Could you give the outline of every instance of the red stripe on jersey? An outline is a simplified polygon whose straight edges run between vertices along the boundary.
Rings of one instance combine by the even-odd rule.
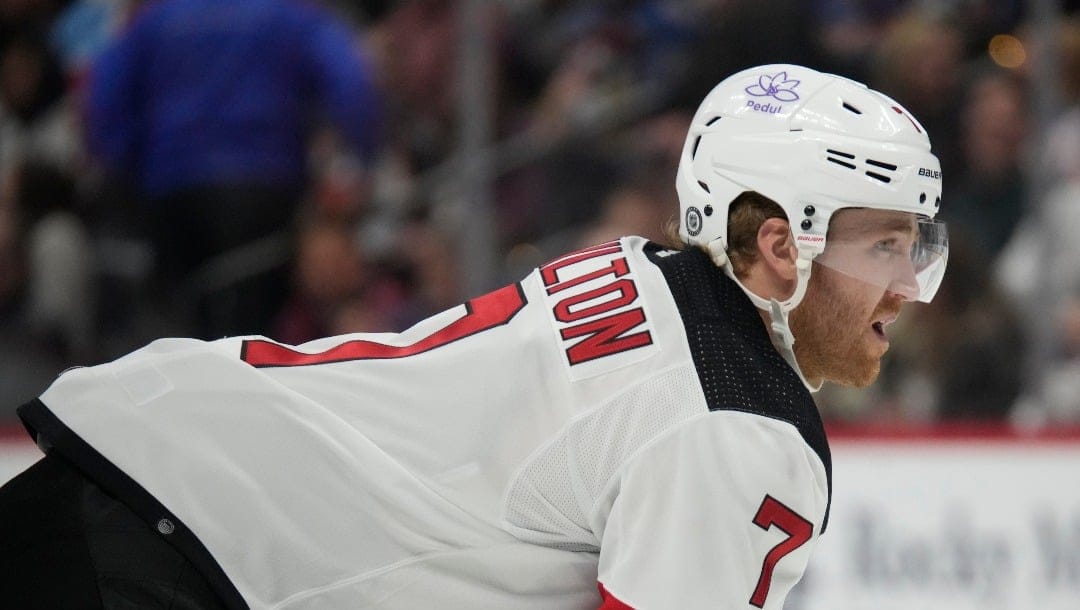
[[[411,344],[396,346],[363,339],[347,341],[320,353],[304,353],[274,342],[258,339],[244,341],[241,351],[241,359],[256,367],[290,367],[369,359],[390,359],[408,357],[428,351],[509,322],[527,303],[520,284],[513,284],[471,300],[465,304],[466,314],[438,331]]]
[[[603,600],[602,604],[597,610],[634,610],[633,607],[619,600],[606,590],[603,584],[598,582],[597,586]]]

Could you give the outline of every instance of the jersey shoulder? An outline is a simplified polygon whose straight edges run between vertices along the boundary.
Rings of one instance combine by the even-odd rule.
[[[737,285],[712,263],[704,252],[693,249],[672,253],[650,244],[646,253],[665,277],[686,331],[687,340],[697,374],[710,411],[740,411],[786,422],[792,425],[825,467],[831,495],[831,454],[821,417],[809,392],[797,374],[774,347],[755,307]]]

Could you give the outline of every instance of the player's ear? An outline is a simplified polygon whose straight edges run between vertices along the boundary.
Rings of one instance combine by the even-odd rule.
[[[771,275],[782,281],[794,281],[796,277],[796,262],[798,254],[790,228],[789,222],[782,218],[769,218],[764,221],[759,228],[757,235],[757,242],[760,260]]]

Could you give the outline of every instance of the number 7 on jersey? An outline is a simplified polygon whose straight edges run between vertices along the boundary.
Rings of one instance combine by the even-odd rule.
[[[775,566],[781,559],[806,543],[812,537],[813,524],[770,495],[766,495],[753,520],[754,524],[767,531],[774,525],[788,536],[769,551],[764,559],[762,569],[755,589],[749,603],[758,608],[763,608],[768,595]]]

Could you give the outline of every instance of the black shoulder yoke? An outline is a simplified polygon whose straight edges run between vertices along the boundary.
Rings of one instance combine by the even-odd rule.
[[[709,260],[707,254],[696,248],[662,256],[660,247],[650,244],[645,252],[664,275],[683,321],[694,363],[710,410],[734,410],[757,414],[787,422],[796,427],[804,440],[816,453],[824,465],[828,482],[830,507],[832,490],[831,455],[821,418],[813,399],[798,375],[774,347],[757,309],[737,285]],[[827,508],[822,530],[827,526],[829,512]]]

